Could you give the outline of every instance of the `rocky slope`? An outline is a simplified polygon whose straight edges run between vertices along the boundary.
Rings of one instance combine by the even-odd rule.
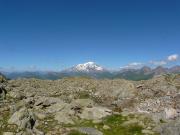
[[[102,80],[91,79],[83,77],[78,77],[66,78],[54,81],[50,80],[27,79],[9,80],[7,81],[4,77],[0,77],[0,135],[78,135],[138,135],[179,135],[180,131],[180,75],[172,75],[157,76],[152,79],[144,81],[129,81],[121,79],[109,80],[108,79]]]

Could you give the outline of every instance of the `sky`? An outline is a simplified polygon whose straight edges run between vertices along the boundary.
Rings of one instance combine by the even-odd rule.
[[[156,66],[160,65],[167,66],[179,65],[180,43],[180,0],[0,0],[0,69],[6,69],[13,70],[17,69],[26,70],[38,69],[45,70],[60,70],[81,63],[92,61],[109,68],[116,68],[137,66],[144,65]],[[174,59],[169,60],[170,57]]]

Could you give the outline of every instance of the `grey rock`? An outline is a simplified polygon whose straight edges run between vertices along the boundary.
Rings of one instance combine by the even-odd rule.
[[[46,113],[55,113],[60,111],[64,109],[68,104],[63,102],[63,100],[61,103],[59,102],[50,106],[46,108]]]
[[[81,119],[94,120],[98,120],[103,118],[104,117],[108,116],[112,114],[112,111],[111,110],[104,107],[103,107],[95,106],[97,107],[88,108],[84,108],[82,112],[83,113],[78,114],[78,115]]]
[[[10,107],[10,111],[13,115],[13,113],[18,111],[22,108],[25,107],[26,103],[22,100],[20,100],[20,101],[16,103],[11,105]]]
[[[81,108],[87,107],[90,108],[94,105],[94,101],[90,99],[78,99],[74,100],[71,104],[73,106],[77,106]]]
[[[46,107],[51,106],[53,104],[58,103],[62,103],[62,100],[58,98],[50,97],[36,97],[35,106],[39,106]]]
[[[173,108],[165,108],[166,118],[169,119],[173,119],[177,117],[178,115],[177,110]]]
[[[81,127],[77,129],[79,130],[78,131],[85,134],[90,135],[103,135],[103,133],[94,128],[86,127]]]
[[[161,135],[180,135],[180,119],[175,120],[177,121],[172,121],[163,125],[162,126],[160,131]]]
[[[72,120],[74,115],[75,115],[75,113],[71,108],[70,106],[66,106],[62,111],[58,112],[55,114],[55,118],[53,118],[59,122],[57,123],[70,124],[74,124],[74,121]]]
[[[9,124],[14,124],[19,125],[17,126],[21,129],[25,129],[27,128],[29,129],[33,129],[34,124],[35,126],[35,121],[36,121],[33,113],[28,111],[29,110],[25,108],[21,108],[20,110],[14,113],[8,121]]]
[[[10,91],[9,94],[9,96],[13,98],[19,100],[21,100],[26,97],[24,95],[22,92],[15,90],[14,91]]]

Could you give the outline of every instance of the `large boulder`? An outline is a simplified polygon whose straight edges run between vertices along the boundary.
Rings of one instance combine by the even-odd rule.
[[[94,120],[99,120],[103,118],[104,117],[108,116],[112,114],[112,111],[104,107],[99,107],[95,106],[97,107],[88,108],[84,108],[81,114],[80,112],[78,115],[81,119]]]
[[[62,111],[61,109],[61,111],[56,113],[55,116],[55,118],[54,119],[58,121],[59,124],[74,124],[73,118],[75,115],[75,111],[71,109],[70,105],[68,105],[64,107]]]
[[[67,103],[61,102],[62,103],[59,102],[57,103],[52,105],[46,108],[45,112],[48,113],[55,113],[63,110],[67,105]]]
[[[58,103],[62,103],[63,101],[61,99],[52,97],[36,97],[35,104],[33,105],[43,107],[48,107],[54,104]]]
[[[36,120],[33,113],[29,111],[27,111],[29,110],[25,108],[21,108],[20,110],[14,113],[8,121],[9,124],[15,124],[21,129],[33,129],[33,128],[35,124]]]
[[[71,104],[73,107],[77,107],[81,108],[88,107],[92,107],[94,105],[94,101],[90,99],[78,99],[74,100]]]
[[[27,108],[24,107],[22,108],[18,111],[14,113],[8,121],[8,124],[14,124],[18,126],[19,130],[20,131],[22,131],[16,134],[18,135],[32,135],[36,134],[39,135],[43,135],[45,134],[37,129],[36,128],[36,120],[35,115],[32,111],[27,109]]]
[[[104,117],[108,116],[112,114],[112,111],[104,107],[97,106],[93,106],[93,101],[89,99],[79,99],[74,101],[70,104],[65,103],[63,104],[55,104],[48,108],[49,112],[52,112],[52,110],[57,111],[55,114],[55,121],[56,119],[59,123],[68,124],[74,124],[74,119],[79,118],[89,120],[99,120],[103,118]],[[51,111],[50,109],[51,107]]]
[[[14,89],[14,90],[9,92],[9,96],[13,98],[19,100],[23,100],[21,99],[25,98],[24,93]]]

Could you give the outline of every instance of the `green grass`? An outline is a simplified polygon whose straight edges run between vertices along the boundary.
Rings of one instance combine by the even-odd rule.
[[[128,117],[126,117],[119,115],[114,115],[110,116],[104,119],[103,123],[106,125],[107,125],[112,129],[110,130],[103,130],[103,133],[106,135],[131,135],[135,134],[137,135],[141,135],[141,132],[143,128],[137,124],[131,124],[127,126],[124,126],[123,123],[128,120]]]
[[[8,124],[8,121],[10,117],[10,113],[7,111],[3,111],[5,112],[0,112],[0,118],[1,116],[0,123],[0,135],[4,133],[2,132],[16,132],[17,126],[16,125]]]
[[[82,91],[78,93],[78,99],[86,99],[90,98],[90,96],[88,92],[86,91]]]
[[[109,116],[103,119],[102,122],[96,124],[91,121],[87,120],[81,120],[75,121],[75,125],[65,125],[68,127],[90,127],[95,128],[102,132],[105,135],[143,135],[142,131],[144,128],[143,126],[137,123],[129,123],[128,125],[124,125],[124,122],[126,122],[134,118],[138,118],[132,115],[128,116],[116,115],[111,115],[113,116]],[[144,121],[141,117],[140,120],[141,122],[142,120],[145,124],[149,124],[147,123],[152,121],[145,119],[144,117]],[[70,135],[82,135],[79,132],[73,131]],[[103,129],[103,126],[106,125],[111,128],[107,130]]]
[[[39,129],[40,131],[44,131],[42,132],[47,133],[49,131],[55,130],[54,129],[56,125],[57,127],[58,123],[56,120],[54,120],[53,116],[49,116],[47,117],[42,121],[39,122],[43,122],[36,128]],[[46,121],[46,125],[45,123]]]

